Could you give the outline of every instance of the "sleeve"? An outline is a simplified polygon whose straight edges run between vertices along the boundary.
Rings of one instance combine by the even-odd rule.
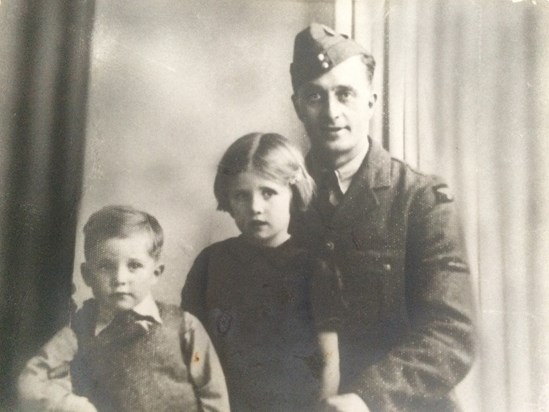
[[[72,393],[72,386],[69,373],[70,369],[70,363],[77,352],[77,339],[71,327],[65,327],[53,336],[41,349],[39,353],[28,361],[18,379],[18,389],[19,399],[23,410],[28,411],[84,412],[96,412],[96,408],[84,397],[78,396]]]
[[[435,179],[415,192],[410,208],[405,267],[406,275],[406,299],[411,328],[405,338],[377,363],[365,371],[355,389],[372,411],[433,410],[446,410],[449,406],[444,407],[439,403],[463,378],[471,368],[474,357],[475,340],[473,322],[473,306],[470,276],[453,201],[446,184]]]
[[[335,331],[340,321],[344,304],[342,296],[342,284],[341,277],[337,269],[328,263],[326,260],[319,257],[314,257],[311,265],[312,271],[310,278],[310,297],[314,321],[317,330],[322,332],[331,331]]]
[[[204,328],[198,319],[189,313],[185,313],[183,325],[181,332],[181,345],[185,361],[189,370],[191,379],[200,402],[202,411],[207,412],[224,412],[230,410],[228,393],[224,376],[220,362],[208,335]]]
[[[184,311],[189,312],[196,316],[202,323],[206,322],[206,313],[205,304],[207,284],[208,248],[205,248],[196,259],[187,276],[181,295],[181,307]]]

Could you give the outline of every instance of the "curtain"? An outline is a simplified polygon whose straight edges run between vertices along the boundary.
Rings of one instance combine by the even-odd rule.
[[[549,153],[549,2],[545,0],[490,0],[476,1],[454,0],[337,0],[336,5],[336,28],[351,35],[371,49],[378,63],[374,85],[379,97],[376,117],[372,123],[372,136],[381,140],[394,156],[404,159],[421,170],[444,176],[454,189],[469,251],[478,308],[479,354],[475,368],[458,390],[465,411],[534,411],[549,410],[549,207],[549,167],[546,157]]]
[[[1,3],[0,10],[1,39],[0,44],[0,77],[3,89],[0,98],[1,125],[0,168],[0,357],[0,411],[15,409],[15,379],[23,363],[69,318],[72,269],[77,208],[81,190],[90,34],[94,8],[93,0],[67,1],[8,0]]]

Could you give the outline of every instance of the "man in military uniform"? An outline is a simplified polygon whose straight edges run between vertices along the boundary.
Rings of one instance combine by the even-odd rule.
[[[439,178],[419,173],[402,161],[395,159],[367,134],[376,99],[371,83],[375,66],[374,58],[357,43],[323,25],[313,24],[296,36],[293,61],[291,68],[294,107],[310,138],[311,146],[307,159],[309,169],[318,184],[318,196],[308,213],[294,225],[294,236],[313,243],[317,251],[330,259],[341,272],[343,298],[346,303],[339,330],[341,375],[340,394],[326,400],[327,411],[459,411],[452,390],[468,372],[473,360],[474,336],[470,277],[453,202],[448,186]]]

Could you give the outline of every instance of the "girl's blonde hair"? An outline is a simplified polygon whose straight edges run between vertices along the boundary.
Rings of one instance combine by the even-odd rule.
[[[256,172],[268,179],[290,187],[293,195],[293,206],[299,211],[306,211],[315,191],[315,185],[313,180],[306,170],[303,157],[299,150],[290,143],[288,139],[281,135],[274,133],[251,133],[237,139],[227,150],[219,163],[214,184],[214,193],[218,202],[218,209],[230,213],[229,190],[233,180],[237,175],[243,172]]]

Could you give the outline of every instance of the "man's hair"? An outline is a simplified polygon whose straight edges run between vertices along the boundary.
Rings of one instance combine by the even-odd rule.
[[[369,54],[361,54],[361,59],[367,69],[367,76],[370,83],[371,84],[372,82],[375,70],[376,64],[375,60],[373,56]]]
[[[250,133],[238,139],[227,149],[218,166],[214,184],[214,193],[218,203],[218,209],[231,213],[229,198],[230,187],[237,175],[243,172],[255,172],[263,176],[267,179],[275,181],[283,185],[289,185],[293,195],[293,206],[302,212],[307,209],[314,193],[315,185],[313,180],[306,170],[302,154],[283,136],[273,133]]]
[[[156,218],[145,212],[134,209],[130,206],[118,205],[109,205],[92,214],[83,228],[84,236],[84,251],[86,259],[89,260],[95,247],[102,241],[112,238],[126,238],[137,232],[145,232],[149,234],[151,239],[151,245],[149,251],[150,256],[157,260],[160,256],[164,239],[163,230]]]

